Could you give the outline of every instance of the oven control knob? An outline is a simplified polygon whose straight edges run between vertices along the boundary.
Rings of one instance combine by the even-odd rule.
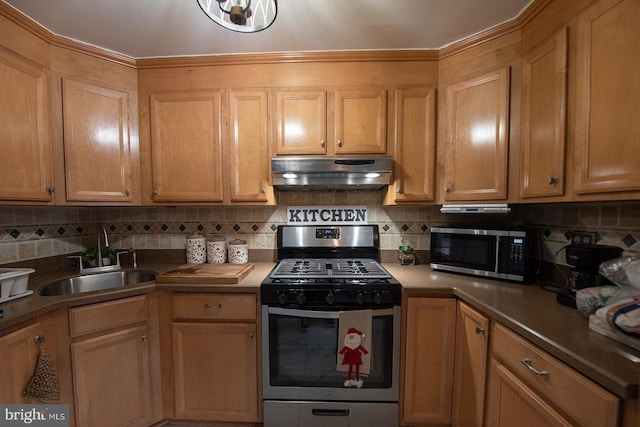
[[[361,305],[365,303],[364,302],[365,298],[363,293],[362,292],[358,292],[356,295],[356,300],[357,304]]]
[[[379,304],[378,305],[382,303],[383,297],[381,292],[375,292],[374,295],[374,300],[375,304]]]
[[[287,303],[287,297],[286,293],[282,292],[281,291],[278,295],[278,299],[279,303],[283,305]]]
[[[296,302],[300,305],[304,304],[304,303],[306,300],[305,294],[303,292],[299,292],[296,296]]]
[[[326,302],[331,305],[332,304],[335,302],[335,295],[333,293],[329,292],[326,296]]]

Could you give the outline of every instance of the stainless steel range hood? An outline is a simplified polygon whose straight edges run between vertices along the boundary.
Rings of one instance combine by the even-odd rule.
[[[287,190],[342,190],[379,189],[391,183],[393,164],[392,157],[274,157],[272,161],[272,184],[276,187]]]

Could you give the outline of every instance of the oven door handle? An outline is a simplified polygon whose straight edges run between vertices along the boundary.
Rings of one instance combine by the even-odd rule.
[[[268,313],[271,314],[282,315],[296,317],[314,318],[323,319],[339,319],[340,315],[340,311],[320,311],[296,309],[292,309],[276,307],[268,307]],[[384,309],[372,310],[372,317],[381,316],[394,315],[394,311],[393,307],[388,309]]]

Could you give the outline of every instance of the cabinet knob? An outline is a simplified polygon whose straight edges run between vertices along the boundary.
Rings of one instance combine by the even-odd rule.
[[[338,147],[342,147],[342,142],[339,138],[337,141],[337,145]]]
[[[266,192],[266,188],[264,187],[261,188],[261,193],[265,194]]]
[[[249,336],[250,341],[252,341],[254,337],[254,334],[252,333],[250,333]]]
[[[212,305],[208,304],[204,304],[204,308],[207,309],[213,308],[217,309],[221,309],[222,307],[222,305],[220,304],[216,304]]]
[[[47,193],[51,194],[55,192],[55,188],[54,186],[50,186],[46,188]]]
[[[478,335],[484,335],[485,333],[485,328],[476,326],[478,327],[475,328],[475,333]]]
[[[146,335],[142,335],[141,339],[143,343],[146,343],[147,341],[147,337]]]
[[[125,191],[125,195],[127,195],[127,196],[131,194],[131,190],[128,188],[126,188]]]
[[[557,178],[552,176],[548,178],[548,184],[551,185],[555,185],[559,183],[559,178]]]
[[[444,191],[446,192],[444,193],[449,193],[450,191],[450,190],[449,186],[445,186]]]
[[[153,189],[152,191],[152,195],[154,195],[154,196],[159,194],[159,193],[157,189]]]
[[[321,147],[325,147],[325,142],[326,141],[322,140],[320,142]]]
[[[399,185],[396,187],[396,193],[399,193],[397,194],[401,193],[401,189]]]

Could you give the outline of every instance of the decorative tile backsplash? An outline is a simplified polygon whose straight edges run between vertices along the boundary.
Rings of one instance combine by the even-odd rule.
[[[261,207],[109,207],[0,207],[0,264],[79,252],[87,246],[95,245],[98,224],[105,224],[109,233],[110,243],[117,248],[158,249],[186,249],[186,235],[195,233],[224,235],[228,240],[239,238],[247,240],[249,249],[276,249],[275,232],[278,225],[287,224],[286,207],[290,205],[365,205],[368,209],[369,223],[379,224],[382,250],[396,250],[403,239],[417,250],[429,250],[430,228],[437,225],[471,225],[494,226],[525,225],[534,227],[540,235],[545,260],[564,264],[564,256],[556,256],[564,246],[570,243],[568,231],[585,231],[596,232],[598,243],[622,247],[626,254],[640,254],[640,202],[543,204],[529,205],[513,205],[510,215],[469,215],[441,214],[438,206],[410,207],[380,205],[380,193],[376,191],[337,192],[281,192],[279,206]]]

